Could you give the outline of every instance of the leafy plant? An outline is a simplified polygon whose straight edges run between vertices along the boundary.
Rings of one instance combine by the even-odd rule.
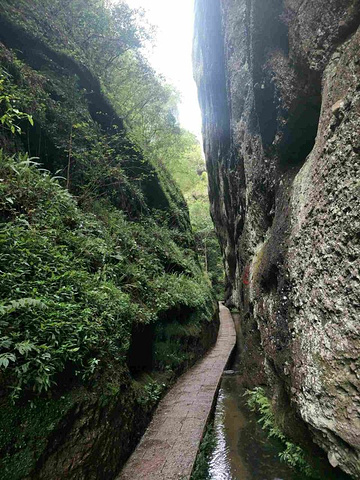
[[[161,397],[166,387],[166,383],[160,383],[148,377],[146,383],[142,384],[138,382],[136,386],[137,396],[137,401],[140,405],[144,406],[149,409],[153,408],[157,404]]]
[[[276,423],[275,417],[270,400],[266,395],[264,388],[260,387],[256,387],[252,390],[247,390],[244,394],[248,397],[247,402],[248,407],[253,411],[259,413],[260,417],[258,421],[267,433],[269,437],[278,439],[284,445],[284,450],[279,453],[279,458],[292,467],[304,473],[307,477],[316,479],[320,478],[313,468],[308,464],[304,450],[299,446],[289,441],[283,432]]]
[[[21,99],[17,87],[13,85],[9,82],[9,76],[5,70],[0,69],[0,122],[4,129],[8,129],[13,134],[19,134],[23,133],[19,124],[25,118],[31,125],[35,125],[32,116],[19,110],[19,103]]]

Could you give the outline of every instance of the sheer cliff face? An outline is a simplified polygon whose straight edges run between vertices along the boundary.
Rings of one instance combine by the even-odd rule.
[[[227,302],[241,308],[245,326],[256,324],[260,333],[266,374],[273,381],[275,394],[286,397],[309,428],[315,441],[325,450],[332,465],[338,465],[356,478],[360,478],[360,407],[359,356],[360,352],[358,246],[359,222],[360,96],[360,2],[356,0],[320,0],[313,2],[298,0],[197,0],[194,65],[203,115],[204,142],[209,174],[213,216],[222,245],[227,275]]]

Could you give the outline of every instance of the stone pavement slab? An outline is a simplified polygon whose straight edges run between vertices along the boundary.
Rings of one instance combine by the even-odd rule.
[[[185,374],[180,377],[175,385],[161,401],[149,426],[136,449],[126,464],[116,480],[188,480],[191,475],[201,440],[216,398],[222,375],[236,342],[236,334],[232,316],[227,308],[220,304],[220,328],[216,344],[210,352]]]

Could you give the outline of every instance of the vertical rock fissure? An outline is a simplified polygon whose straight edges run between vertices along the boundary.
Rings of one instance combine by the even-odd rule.
[[[359,379],[360,333],[356,309],[360,279],[354,269],[360,252],[356,240],[356,219],[360,207],[357,186],[360,165],[358,138],[360,127],[360,59],[359,0],[320,0],[304,4],[301,0],[222,0],[206,2],[199,0],[196,4],[197,11],[196,36],[202,35],[201,42],[195,42],[196,69],[203,72],[197,80],[204,119],[204,143],[208,164],[213,217],[222,246],[227,279],[226,302],[241,309],[245,340],[257,354],[259,375],[254,375],[253,385],[261,379],[264,365],[275,404],[279,398],[285,398],[290,414],[288,430],[301,443],[310,431],[313,440],[325,450],[332,466],[339,466],[356,479],[360,479],[360,427],[358,416],[360,409],[360,383]],[[222,90],[222,102],[227,101],[226,121],[228,136],[225,151],[219,148],[219,109],[214,108],[218,85],[213,79],[215,64],[223,69],[226,81]],[[216,50],[212,46],[214,32],[218,32]],[[210,18],[208,8],[215,9],[218,13]],[[294,428],[301,421],[303,428]]]

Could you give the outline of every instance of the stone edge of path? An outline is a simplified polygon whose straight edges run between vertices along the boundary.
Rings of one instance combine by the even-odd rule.
[[[228,363],[236,343],[236,333],[233,319],[229,310],[220,301],[220,326],[217,340],[215,346],[189,370],[183,374],[160,402],[150,424],[135,450],[115,480],[186,480],[190,479],[200,444],[207,424],[214,407],[223,372]]]

